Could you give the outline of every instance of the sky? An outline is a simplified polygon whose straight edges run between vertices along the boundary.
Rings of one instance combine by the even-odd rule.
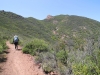
[[[48,16],[46,15],[50,15],[54,16],[63,14],[64,15],[74,15],[81,16],[89,18],[96,20],[100,22],[100,0],[0,0],[0,10],[3,10],[15,13],[24,17],[31,17],[41,20],[45,19]]]

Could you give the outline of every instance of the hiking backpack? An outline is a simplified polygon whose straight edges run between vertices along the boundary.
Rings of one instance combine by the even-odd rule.
[[[18,37],[14,37],[14,42],[18,42],[19,41]]]

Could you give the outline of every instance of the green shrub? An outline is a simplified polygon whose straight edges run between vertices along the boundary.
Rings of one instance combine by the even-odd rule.
[[[38,64],[43,62],[43,58],[42,60],[40,56],[36,56],[35,59],[35,63]]]
[[[0,53],[3,53],[4,50],[7,49],[6,43],[4,38],[3,40],[3,37],[0,37]]]
[[[38,54],[36,53],[47,52],[48,50],[48,44],[43,40],[37,39],[35,39],[26,45],[25,46],[23,49],[24,54],[25,53],[28,53],[34,55]]]
[[[59,66],[58,70],[60,73],[60,75],[67,75],[68,74],[67,71],[67,67],[63,65],[60,63],[59,62]]]
[[[67,59],[68,55],[67,52],[63,51],[65,50],[60,50],[62,51],[59,51],[56,55],[59,60],[64,64],[67,65]]]
[[[2,48],[3,49],[1,45],[0,46],[0,52],[1,54],[3,52]]]
[[[53,69],[50,65],[49,63],[43,63],[42,66],[42,68],[44,71],[45,72],[51,73],[49,72],[53,71]]]
[[[86,64],[88,63],[84,64],[81,63],[73,64],[72,69],[73,67],[73,74],[76,75],[99,75],[100,73],[100,71],[97,65],[91,62],[90,63]]]
[[[100,50],[96,50],[95,52],[96,58],[96,62],[95,60],[93,61],[97,63],[97,65],[99,68],[100,70]]]

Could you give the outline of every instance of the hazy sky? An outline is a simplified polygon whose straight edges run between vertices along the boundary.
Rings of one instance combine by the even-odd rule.
[[[87,17],[98,21],[100,22],[100,0],[0,0],[0,10],[10,11],[11,12],[15,13],[24,17],[34,17],[34,18],[42,20],[42,19],[46,18],[47,15],[51,15],[54,16],[62,14],[67,15],[75,15]]]

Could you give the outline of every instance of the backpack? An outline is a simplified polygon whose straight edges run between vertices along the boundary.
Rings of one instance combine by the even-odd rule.
[[[14,37],[14,42],[18,42],[19,41],[18,37]]]

